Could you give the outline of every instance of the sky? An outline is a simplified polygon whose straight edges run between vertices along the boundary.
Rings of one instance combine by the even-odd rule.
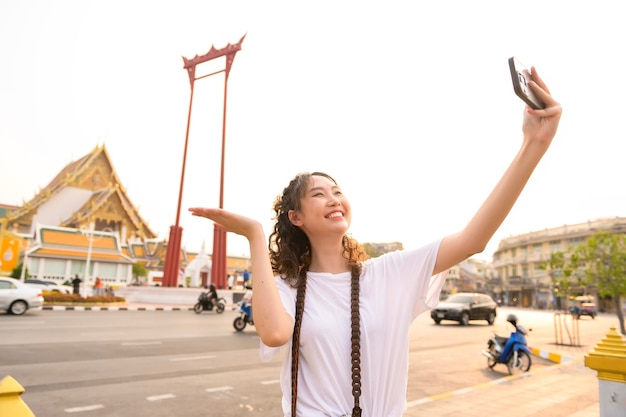
[[[527,66],[534,65],[564,109],[557,136],[511,212],[479,258],[490,260],[500,241],[511,236],[594,219],[626,215],[623,164],[625,152],[623,45],[626,33],[620,1],[374,1],[240,1],[0,0],[0,203],[19,205],[35,196],[66,165],[104,143],[126,192],[153,231],[166,240],[176,219],[191,88],[183,60],[244,39],[232,65],[227,84],[224,208],[261,220],[269,236],[272,225],[272,203],[296,173],[323,170],[336,178],[353,208],[351,235],[361,242],[402,242],[405,248],[417,247],[462,229],[483,202],[521,146],[522,101],[514,95],[507,60],[514,55]],[[188,251],[212,250],[213,227],[209,220],[188,215],[188,207],[219,205],[224,76],[221,72],[195,82],[180,218],[183,245]],[[250,254],[244,238],[228,233],[227,254],[240,257]],[[196,68],[205,75],[223,67],[223,59]]]

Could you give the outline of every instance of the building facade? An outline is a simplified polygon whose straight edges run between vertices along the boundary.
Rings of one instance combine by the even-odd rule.
[[[0,204],[0,248],[1,254],[0,275],[9,275],[15,267],[22,263],[22,277],[45,279],[62,284],[72,280],[77,274],[89,286],[97,276],[113,287],[129,285],[161,285],[168,241],[159,238],[142,217],[137,206],[131,201],[115,169],[106,146],[95,146],[88,154],[68,164],[44,187],[30,200],[19,206]],[[193,277],[186,275],[185,270],[199,254],[181,248],[178,285],[206,285],[211,269],[210,256],[203,252],[204,261],[197,271],[193,270]],[[233,275],[242,274],[245,269],[252,270],[248,259],[240,257],[227,257],[227,273]],[[133,277],[133,264],[141,264],[147,271],[145,277]]]
[[[490,293],[501,299],[503,304],[507,305],[545,309],[564,309],[567,305],[568,300],[563,299],[563,295],[558,293],[558,288],[553,287],[551,278],[546,270],[541,265],[550,260],[551,254],[557,252],[567,253],[572,248],[584,243],[592,235],[599,231],[604,230],[613,233],[626,233],[626,218],[616,217],[599,219],[582,223],[562,226],[510,237],[500,241],[498,249],[494,254],[492,265],[495,276],[486,282],[486,289]],[[592,294],[597,299],[597,291],[593,288],[585,288],[585,292]]]

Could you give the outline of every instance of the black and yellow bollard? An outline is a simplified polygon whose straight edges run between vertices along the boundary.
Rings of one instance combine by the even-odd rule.
[[[0,383],[0,416],[3,417],[36,417],[35,416],[20,396],[25,390],[15,379],[10,376],[6,376]]]

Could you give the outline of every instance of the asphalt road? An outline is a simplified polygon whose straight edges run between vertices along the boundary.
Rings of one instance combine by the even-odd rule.
[[[66,417],[70,415],[96,417],[188,417],[257,415],[280,416],[280,392],[278,383],[280,358],[264,364],[258,358],[259,340],[251,326],[237,333],[231,325],[237,313],[229,310],[220,315],[213,312],[196,313],[184,311],[33,311],[21,316],[0,315],[0,379],[10,374],[26,389],[22,398],[37,417]],[[411,328],[408,400],[412,401],[487,382],[507,375],[505,366],[498,364],[494,370],[489,369],[481,352],[494,331],[507,336],[509,331],[504,320],[508,312],[515,311],[525,326],[533,329],[528,339],[530,345],[548,347],[556,341],[553,312],[519,311],[502,308],[494,325],[490,326],[484,321],[461,326],[449,321],[436,326],[425,312]],[[610,319],[600,316],[596,320],[580,319],[580,331],[587,340],[599,341],[608,329]],[[545,359],[533,357],[533,369],[553,365]]]

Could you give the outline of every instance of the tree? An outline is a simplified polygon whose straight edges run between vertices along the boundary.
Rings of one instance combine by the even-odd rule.
[[[146,277],[147,275],[147,270],[144,265],[141,264],[137,262],[133,264],[132,269],[133,280],[134,284],[139,282],[139,277]]]
[[[566,257],[565,253],[559,251],[550,254],[550,259],[540,265],[540,269],[546,270],[551,278],[552,285],[558,297],[562,297],[567,301],[573,288],[579,287],[582,283],[579,275],[572,273],[574,272]]]
[[[381,254],[369,243],[364,243],[362,246],[367,255],[371,258],[375,258],[380,256]]]
[[[626,335],[622,302],[623,297],[626,293],[626,235],[600,231],[589,237],[585,243],[576,247],[571,258],[571,265],[584,276],[585,283],[595,285],[601,297],[611,297],[614,303],[619,321],[621,333]]]
[[[20,280],[22,272],[22,268],[24,267],[23,263],[21,263],[15,267],[12,271],[10,275],[10,277]],[[25,273],[25,277],[28,278],[28,268],[26,268]]]

